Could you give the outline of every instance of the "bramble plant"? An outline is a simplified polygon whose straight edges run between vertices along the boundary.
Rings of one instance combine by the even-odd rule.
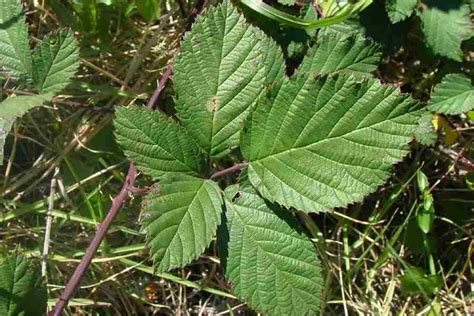
[[[1,0],[0,26],[0,71],[3,71],[20,85],[33,86],[38,94],[32,94],[12,97],[0,102],[0,166],[3,162],[3,150],[5,138],[10,131],[14,121],[30,110],[52,100],[53,96],[61,91],[69,84],[79,65],[78,46],[71,30],[63,29],[44,37],[36,46],[32,54],[30,50],[27,26],[19,0]]]
[[[29,30],[20,0],[0,0],[0,166],[7,137],[13,129],[15,135],[3,182],[1,222],[6,223],[28,212],[47,213],[42,254],[34,241],[10,254],[0,246],[0,315],[42,315],[49,305],[47,289],[65,280],[48,274],[48,260],[71,261],[83,255],[49,315],[62,315],[98,250],[107,266],[118,263],[129,267],[105,278],[93,272],[94,283],[82,288],[99,287],[132,268],[207,293],[217,294],[234,301],[236,297],[257,312],[267,315],[314,315],[329,312],[323,301],[341,302],[347,315],[354,304],[354,311],[387,314],[409,301],[415,306],[409,312],[421,309],[435,313],[435,306],[452,302],[449,291],[462,286],[471,246],[466,246],[465,263],[457,257],[445,264],[435,251],[435,233],[450,226],[439,226],[440,219],[459,230],[449,241],[455,248],[469,237],[469,229],[439,214],[437,186],[462,164],[461,181],[472,191],[474,165],[465,154],[471,150],[474,101],[469,61],[464,45],[472,35],[472,0],[319,0],[227,0],[207,10],[204,0],[186,1],[137,0],[133,1],[48,1],[47,7],[33,5],[43,17],[28,16]],[[79,137],[75,131],[45,133],[45,144],[30,137],[18,120],[30,110],[74,96],[66,105],[95,105],[79,111],[67,109],[76,121],[87,122],[87,137]],[[226,280],[231,284],[233,295],[221,284],[211,287],[206,281],[218,277],[213,268],[203,283],[164,272],[194,264],[189,271],[208,272],[193,263],[215,245]],[[75,244],[49,250],[49,242],[61,243],[52,226],[53,216],[98,228],[85,253],[76,248],[85,238],[71,238]],[[131,224],[118,228],[120,249],[100,246],[122,206],[141,194],[140,232],[133,227],[137,215],[122,213]],[[62,149],[71,135],[77,140],[66,147],[93,151],[101,170],[79,177],[72,165],[89,157]],[[106,161],[102,146],[89,146],[95,134],[113,125],[116,139],[127,159],[116,149],[107,152],[114,162]],[[81,41],[83,64],[78,91],[113,91],[97,96],[70,94],[57,97],[71,82],[79,67],[79,50],[76,35]],[[24,164],[15,161],[17,139],[37,142],[46,158],[27,157]],[[407,44],[387,45],[373,34],[392,40],[396,29],[409,22],[415,25],[406,37],[415,38],[419,47]],[[186,308],[158,303],[157,295],[139,295],[127,288],[124,293],[146,307]],[[53,171],[47,208],[43,200],[31,202],[30,198]],[[23,185],[35,177],[10,175],[11,169],[33,168],[45,173],[24,190]],[[43,229],[35,216],[36,229],[19,220],[16,229],[36,238]],[[87,183],[129,161],[127,177],[116,171],[107,181]],[[161,98],[170,102],[153,109],[172,75],[174,98]],[[142,256],[144,234],[153,268],[127,258]],[[375,283],[386,263],[393,267],[386,289]],[[59,29],[49,34],[44,30],[50,16],[73,29]],[[338,216],[336,226],[312,221],[324,211]],[[75,181],[65,187],[60,174],[63,160]],[[414,148],[414,153],[396,176],[391,178],[394,167]],[[103,187],[115,177],[124,184],[113,200],[107,189],[116,190],[116,183]],[[152,69],[157,72],[173,56],[155,89]],[[375,30],[369,31],[366,16],[386,19],[386,26],[374,19]],[[94,296],[74,303],[102,307]],[[139,170],[152,186],[136,187]],[[432,66],[418,57],[421,51],[436,59]],[[154,91],[146,106],[139,106],[151,87]],[[24,245],[15,231],[11,237],[18,249]],[[435,155],[436,150],[450,158],[449,166]],[[81,216],[81,203],[86,203],[91,217]],[[66,196],[76,188],[80,191],[81,199]],[[62,114],[60,109],[54,119],[65,125]],[[372,207],[371,215],[359,211],[365,206]],[[112,128],[101,137],[110,142]],[[377,197],[361,203],[369,195],[378,191]],[[122,248],[124,234],[133,235]],[[331,253],[329,241],[341,249]],[[103,205],[110,203],[109,212],[104,216]],[[35,259],[42,256],[42,273]],[[29,31],[38,33],[40,39],[28,36]],[[55,200],[64,198],[65,204],[54,205]],[[184,33],[180,46],[174,39]],[[91,203],[97,197],[98,213]],[[217,304],[236,311],[226,302]],[[68,212],[56,211],[55,207],[68,208]],[[93,119],[83,115],[95,110]],[[353,304],[361,292],[363,301]],[[133,76],[146,68],[144,76]],[[44,132],[31,120],[40,135]],[[336,283],[331,275],[340,272]],[[349,208],[343,215],[337,208]],[[450,148],[461,144],[459,152]],[[87,193],[85,183],[94,189]]]
[[[378,45],[356,34],[345,34],[329,29],[323,30],[318,37],[317,44],[309,50],[297,72],[289,78],[285,73],[285,63],[278,45],[257,28],[249,25],[230,2],[226,1],[198,18],[190,32],[183,39],[180,52],[174,62],[174,81],[177,97],[176,104],[178,121],[168,118],[162,113],[138,107],[118,108],[115,123],[117,140],[130,160],[144,173],[159,181],[145,199],[143,224],[157,271],[161,272],[187,265],[203,253],[212,240],[219,225],[220,255],[228,278],[234,285],[235,294],[257,310],[274,315],[300,315],[318,312],[322,285],[321,268],[310,241],[293,216],[299,212],[323,212],[359,201],[382,185],[391,174],[391,168],[409,152],[408,146],[417,127],[420,113],[418,103],[394,87],[382,84],[372,76],[381,55]],[[229,161],[237,162],[231,168],[219,171],[220,166]],[[243,169],[242,175],[235,181],[230,172]]]

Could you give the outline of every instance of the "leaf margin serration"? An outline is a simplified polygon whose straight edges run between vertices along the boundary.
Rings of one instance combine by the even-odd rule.
[[[321,266],[314,246],[294,217],[287,211],[265,201],[251,185],[247,184],[238,184],[227,187],[224,193],[224,200],[226,207],[222,228],[228,236],[225,242],[227,247],[226,259],[221,257],[221,261],[225,263],[225,275],[234,285],[233,292],[242,300],[248,303],[255,310],[273,315],[305,315],[318,312],[320,308],[320,298],[322,287],[322,282]],[[251,271],[258,268],[248,265],[249,258],[248,251],[251,237],[256,244],[256,230],[260,227],[262,232],[269,232],[265,236],[280,246],[280,254],[274,254],[273,260],[268,260],[268,264],[245,281],[241,280],[246,275],[241,273],[244,269]],[[296,281],[288,276],[283,278],[288,286],[305,287],[305,294],[312,297],[309,299],[302,299],[300,304],[294,304],[293,300],[278,302],[288,289],[278,284],[272,285],[274,279],[277,284],[277,274],[272,274],[272,272],[285,274],[285,268],[281,266],[284,256],[288,256],[286,261],[291,267],[286,269],[288,274],[304,278],[306,282],[290,284],[289,280]],[[277,234],[285,235],[293,242],[285,243],[289,240],[277,239]],[[298,256],[286,253],[289,247],[298,252]],[[270,249],[267,254],[262,247],[259,252],[271,257]],[[243,259],[243,248],[247,249],[247,259]],[[262,286],[267,288],[259,288],[260,281],[268,283]],[[302,263],[304,267],[299,267],[296,262]],[[300,288],[296,293],[303,295]],[[250,223],[244,223],[246,216]],[[262,296],[254,294],[259,291]],[[296,274],[301,271],[303,276]],[[268,271],[272,275],[265,275]],[[247,230],[246,239],[244,230]],[[239,220],[241,225],[237,228]],[[247,241],[247,247],[243,246]],[[266,241],[262,244],[267,245]],[[256,258],[251,255],[252,259]]]
[[[332,81],[334,83],[341,78],[344,88],[344,83],[349,81],[349,88],[352,86],[359,89],[364,85],[371,84],[372,89],[371,94],[375,95],[379,94],[379,98],[384,96],[386,91],[391,90],[388,96],[396,100],[400,99],[400,103],[398,107],[394,107],[392,112],[400,112],[399,118],[409,119],[410,123],[403,131],[405,141],[397,148],[390,148],[390,150],[396,150],[401,152],[395,158],[387,153],[382,161],[385,165],[383,169],[377,170],[381,173],[373,183],[363,183],[368,179],[361,180],[356,178],[343,167],[333,168],[334,172],[330,175],[325,171],[328,167],[318,166],[322,171],[321,175],[327,179],[320,183],[319,189],[313,186],[311,190],[306,186],[305,192],[312,195],[317,194],[317,199],[313,197],[313,200],[298,193],[300,187],[296,190],[288,186],[278,179],[272,172],[285,169],[280,165],[283,163],[285,167],[289,167],[282,161],[279,166],[283,169],[279,169],[273,166],[271,172],[258,164],[265,156],[262,152],[274,150],[275,146],[283,146],[290,140],[279,138],[279,133],[283,130],[289,131],[290,135],[300,128],[293,124],[291,128],[288,127],[289,122],[292,118],[296,119],[305,115],[300,113],[289,115],[290,119],[285,122],[285,127],[281,121],[277,121],[275,116],[270,120],[267,114],[274,110],[276,114],[279,111],[283,113],[284,111],[281,100],[278,107],[274,107],[274,103],[278,101],[278,94],[272,101],[263,99],[261,105],[254,110],[250,115],[246,123],[242,137],[242,145],[241,149],[244,157],[249,163],[248,169],[249,179],[252,184],[262,196],[270,201],[281,205],[288,209],[293,208],[306,212],[321,212],[328,211],[337,207],[345,207],[350,204],[360,202],[369,194],[373,192],[389,178],[392,173],[392,166],[401,161],[409,152],[409,143],[412,141],[414,132],[418,125],[418,121],[420,114],[420,104],[412,99],[407,95],[400,93],[399,89],[393,86],[384,85],[375,79],[365,78],[361,79],[351,75],[340,73],[338,74],[319,77],[314,80],[310,80],[304,75],[293,77],[287,80],[283,86],[301,82],[303,86],[297,91],[305,91],[306,95],[305,97],[298,95],[290,97],[286,96],[280,97],[283,99],[303,100],[309,97],[308,91],[315,95],[321,93],[321,87],[316,89],[315,83],[319,85]],[[324,183],[326,180],[337,181],[335,177],[337,173],[342,173],[345,178],[339,180],[343,183],[356,180],[360,182],[358,189],[353,188],[343,191],[339,190],[340,186],[335,185],[336,191],[330,191],[334,189]],[[310,161],[301,161],[297,156],[297,151],[293,149],[283,150],[284,153],[294,155],[291,161],[298,162],[298,167],[309,169],[314,173],[316,167],[316,160]],[[330,104],[334,111],[341,109],[340,103],[333,100],[335,95],[342,103],[344,99],[355,91],[347,91],[341,92],[334,87],[333,90],[337,91],[328,98],[334,101]],[[298,185],[301,186],[307,178],[316,181],[307,176],[304,172],[294,171],[297,169],[292,169],[292,181],[299,176],[300,181]],[[265,127],[268,119],[278,127],[276,131],[266,132]],[[308,105],[293,108],[294,111],[300,111],[309,109]],[[325,126],[322,128],[330,128],[332,133],[337,129],[336,126]],[[347,157],[340,159],[353,159],[352,153],[346,153]],[[326,150],[325,154],[333,154],[337,148],[332,148],[329,152]],[[327,103],[318,110],[324,110],[328,105]],[[255,145],[252,153],[252,137]],[[361,184],[364,184],[367,188],[361,190]],[[367,160],[366,152],[363,157],[357,157]],[[341,191],[345,194],[342,199],[340,195]],[[373,138],[372,141],[379,141],[379,138]],[[366,161],[365,163],[370,165],[372,162]],[[280,92],[287,88],[281,87]],[[264,143],[271,140],[272,144]],[[319,124],[324,124],[321,118]],[[388,166],[386,162],[392,160]],[[322,160],[328,157],[321,156]],[[262,176],[269,178],[266,181]],[[366,93],[371,90],[369,86]],[[290,163],[287,158],[285,163]],[[252,133],[260,136],[252,136]],[[324,201],[324,203],[318,202],[318,200]],[[317,116],[313,115],[312,120]],[[331,93],[327,92],[325,94],[329,95]],[[378,105],[373,105],[375,109]],[[283,119],[288,119],[284,115]],[[251,122],[256,119],[256,123]],[[257,165],[258,170],[254,169]],[[366,170],[371,168],[364,167]],[[408,110],[405,114],[404,110]],[[281,185],[281,189],[277,188]],[[336,102],[338,107],[335,107]],[[402,123],[396,123],[402,125]],[[329,160],[331,162],[337,162]]]
[[[8,71],[15,77],[25,77],[30,78],[32,75],[32,59],[28,36],[28,30],[25,16],[22,11],[22,5],[20,0],[0,0],[0,7],[2,10],[0,13],[0,36],[0,67],[4,67]],[[10,21],[11,19],[17,19],[12,23]],[[6,15],[2,16],[2,12]],[[10,26],[6,23],[11,23]],[[1,22],[6,19],[7,21]]]
[[[456,73],[452,73],[446,75],[441,81],[440,83],[435,86],[431,94],[431,98],[428,102],[428,109],[434,112],[451,115],[457,115],[474,109],[474,87],[469,77],[463,74]],[[449,90],[454,91],[455,95],[449,95]]]
[[[118,107],[116,110],[116,116],[114,120],[115,134],[116,140],[123,150],[128,159],[136,164],[137,168],[144,173],[156,179],[158,179],[168,174],[177,174],[181,173],[199,175],[203,169],[203,160],[199,148],[195,145],[187,134],[184,128],[162,113],[145,108],[136,106],[130,107]],[[156,162],[150,164],[150,160]],[[131,133],[137,133],[133,136]],[[158,157],[158,148],[160,152]]]
[[[221,190],[214,180],[199,178],[184,174],[166,175],[159,183],[158,182],[144,200],[142,227],[147,232],[146,243],[150,248],[154,263],[155,270],[159,272],[165,272],[175,268],[183,267],[199,257],[209,245],[220,223],[223,203]],[[182,227],[184,221],[190,223],[193,229],[193,249],[186,248],[184,243],[189,242],[181,237],[183,233],[187,233],[190,227]],[[172,213],[182,208],[186,208],[177,224],[169,225],[165,222],[171,220]],[[170,240],[163,238],[164,231],[171,229],[178,226]],[[203,202],[199,199],[199,195],[201,190],[209,200],[205,208]],[[205,221],[197,224],[193,218],[199,211]],[[194,191],[182,191],[187,182],[190,186],[199,185]],[[196,229],[205,227],[204,238],[196,233]],[[185,198],[187,193],[194,194],[189,205]],[[176,237],[180,242],[181,250],[174,249],[176,245]],[[179,208],[169,208],[170,204],[184,204]],[[181,252],[180,257],[175,253]]]
[[[72,29],[60,29],[52,33],[48,34],[38,43],[33,52],[33,66],[32,70],[33,76],[33,81],[37,89],[41,93],[56,93],[61,92],[64,88],[68,86],[72,78],[79,68],[79,46]]]
[[[295,76],[299,76],[306,74],[314,79],[317,76],[336,74],[341,72],[350,73],[362,77],[373,77],[373,73],[377,67],[382,55],[381,46],[372,40],[357,32],[351,32],[345,33],[332,28],[328,28],[321,31],[318,36],[317,41],[306,53],[301,64],[297,70]]]
[[[220,158],[239,145],[240,131],[244,120],[255,100],[270,83],[265,77],[267,69],[265,58],[266,54],[265,47],[272,47],[278,50],[277,54],[284,68],[283,55],[278,45],[265,45],[273,39],[266,36],[262,31],[246,22],[244,17],[229,0],[224,1],[197,18],[191,30],[184,35],[182,42],[181,50],[175,58],[174,65],[175,72],[174,81],[177,94],[177,115],[187,129],[189,133],[206,153],[215,158]],[[228,63],[235,66],[234,72],[221,83],[220,80],[223,58],[219,59],[217,69],[211,66],[218,59],[200,60],[198,54],[202,54],[204,59],[212,55],[211,49],[221,35],[217,34],[220,29],[210,20],[225,17],[224,31],[231,27],[226,24],[231,23],[240,31],[244,30],[242,37],[235,43],[241,51],[244,42],[249,53],[243,61]],[[237,91],[228,101],[230,93],[224,93],[225,89],[221,87],[230,78],[235,78],[237,73],[245,68],[252,73],[238,82],[234,82],[228,90]],[[225,44],[225,37],[230,35],[226,34],[222,36],[221,57]],[[214,26],[216,30],[211,31],[206,29],[207,24]],[[233,53],[239,55],[232,49],[225,55],[225,59]],[[237,85],[244,83],[248,82],[244,84],[245,92]],[[204,54],[200,51],[209,49],[208,54]],[[201,87],[208,84],[208,90]],[[236,98],[242,99],[237,103]],[[204,39],[210,43],[203,43]],[[209,84],[211,80],[217,81]],[[218,73],[218,78],[213,77]],[[200,72],[199,76],[195,73]]]

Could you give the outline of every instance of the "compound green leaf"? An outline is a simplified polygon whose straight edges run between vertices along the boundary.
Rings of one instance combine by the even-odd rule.
[[[396,23],[404,20],[409,17],[410,17],[417,5],[417,0],[387,0],[386,5],[387,10],[389,18],[392,23]]]
[[[293,207],[306,212],[325,211],[359,201],[366,195],[372,192],[390,176],[392,165],[400,161],[408,152],[408,146],[418,125],[419,111],[415,110],[417,103],[390,86],[385,86],[375,79],[359,80],[353,76],[340,74],[335,76],[321,77],[313,81],[301,76],[286,80],[276,97],[271,101],[263,99],[247,119],[242,139],[242,153],[249,163],[248,170],[249,179],[254,187],[267,199],[289,208]]]
[[[0,0],[0,68],[3,68],[10,72],[13,76],[18,77],[26,75],[31,76],[32,61],[28,38],[28,32],[25,17],[22,12],[22,3],[18,0]]]
[[[201,179],[186,175],[170,175],[165,177],[157,184],[157,188],[147,196],[144,206],[145,215],[144,216],[143,225],[147,232],[147,244],[151,247],[151,251],[155,261],[155,266],[158,271],[163,272],[174,268],[181,267],[193,261],[201,254],[210,243],[220,222],[223,202],[220,188],[214,181]]]
[[[116,118],[114,122],[117,140],[128,158],[135,163],[139,170],[155,178],[158,178],[170,173],[176,173],[197,174],[201,171],[202,161],[199,149],[181,127],[171,120],[165,117],[162,113],[144,108],[135,107],[129,108],[121,107],[116,110]]]
[[[298,71],[298,74],[307,73],[312,76],[330,74],[340,72],[349,72],[362,77],[372,77],[372,73],[377,67],[381,57],[381,50],[379,45],[357,33],[343,33],[335,30],[327,29],[320,33],[316,45],[309,49]]]
[[[11,97],[6,99],[0,103],[0,166],[3,162],[3,151],[5,140],[15,120],[23,115],[28,111],[33,108],[41,105],[52,98],[52,95],[37,95],[33,96],[21,96]]]
[[[469,15],[469,6],[462,3],[462,0],[452,0],[448,1],[442,0],[427,0],[425,9],[419,14],[422,22],[422,28],[427,40],[428,44],[436,54],[450,58],[457,61],[461,61],[463,54],[461,47],[461,42],[469,38],[473,35],[471,21]]]
[[[459,74],[447,74],[439,84],[435,86],[433,93],[431,95],[431,99],[428,104],[428,109],[435,112],[446,114],[460,114],[474,109],[474,88],[470,80],[467,76]]]
[[[175,61],[175,71],[174,80],[178,97],[177,104],[178,115],[189,132],[205,152],[215,157],[219,157],[238,145],[240,130],[250,107],[268,82],[267,71],[276,69],[284,64],[282,55],[276,44],[270,45],[269,40],[264,33],[246,23],[244,17],[238,14],[237,10],[228,0],[224,3],[211,9],[205,14],[198,18],[192,29],[183,39],[180,52]]]
[[[17,256],[15,257],[7,257],[0,265],[0,315],[11,316],[15,316],[22,315],[26,316],[35,315],[42,315],[46,312],[47,294],[46,289],[39,272],[38,266],[32,264],[23,256]]]
[[[43,38],[34,51],[33,60],[33,79],[38,91],[42,93],[56,93],[61,91],[67,86],[77,70],[79,63],[78,45],[71,30],[63,29],[54,34],[51,34]]]
[[[235,293],[254,308],[270,315],[301,315],[316,314],[319,309],[321,291],[323,282],[321,276],[320,265],[315,252],[315,248],[296,222],[289,213],[277,207],[268,204],[249,186],[242,188],[233,186],[226,189],[225,196],[228,238],[228,254],[226,270],[226,275],[235,285]]]

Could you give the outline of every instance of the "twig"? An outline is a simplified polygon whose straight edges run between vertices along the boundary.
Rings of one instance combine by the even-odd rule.
[[[462,150],[453,157],[451,157],[452,152],[447,151],[443,151],[443,149],[440,149],[441,152],[443,152],[452,158],[453,158],[453,162],[452,164],[443,176],[434,183],[429,190],[431,194],[441,182],[446,178],[449,173],[455,169],[457,163],[459,162],[466,163],[462,161],[462,160],[465,149],[463,148]],[[454,154],[456,152],[452,150],[451,150]],[[471,162],[465,158],[463,158],[469,162]]]
[[[30,93],[32,92],[25,91],[14,89],[0,88],[0,93],[10,93],[14,94],[19,95],[33,96],[37,94],[34,93]]]
[[[50,241],[50,236],[52,224],[52,216],[51,214],[53,210],[55,193],[57,182],[57,176],[59,172],[59,168],[57,166],[55,172],[51,181],[50,189],[50,193],[48,203],[48,208],[46,218],[45,236],[44,240],[42,258],[42,275],[45,279],[47,276],[47,265],[49,249]]]
[[[130,164],[126,179],[120,192],[114,199],[111,207],[105,219],[98,227],[96,235],[87,249],[85,254],[68,283],[64,291],[60,297],[51,315],[59,316],[67,305],[82,277],[88,268],[99,247],[114,219],[125,202],[128,199],[130,188],[134,188],[135,182],[137,175],[137,168],[132,164]]]
[[[147,108],[153,109],[155,104],[164,88],[169,79],[172,74],[172,65],[168,64],[167,68],[160,79],[157,87],[153,93],[147,104]]]
[[[462,149],[459,153],[452,149],[440,148],[439,151],[449,157],[454,161],[454,163],[458,162],[462,165],[461,167],[466,170],[469,171],[474,171],[474,162],[465,157],[465,149]]]
[[[238,171],[248,166],[248,163],[246,162],[242,162],[244,163],[240,163],[226,169],[221,170],[214,173],[210,176],[210,179],[214,179],[221,176],[237,171]]]

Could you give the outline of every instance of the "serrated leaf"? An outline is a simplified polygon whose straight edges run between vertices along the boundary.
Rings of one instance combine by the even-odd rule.
[[[170,175],[165,177],[159,182],[156,190],[148,195],[145,204],[144,228],[147,232],[147,244],[151,247],[151,251],[155,261],[155,268],[161,272],[186,265],[196,259],[210,243],[221,220],[222,200],[222,194],[218,186],[214,181],[201,179],[186,175]]]
[[[271,47],[276,49],[276,45],[268,45],[270,39],[262,32],[246,23],[244,17],[238,14],[237,10],[228,0],[224,3],[211,9],[197,20],[192,29],[184,38],[181,45],[181,52],[176,58],[174,68],[175,72],[174,81],[178,98],[176,106],[178,111],[178,115],[189,132],[205,152],[215,157],[221,156],[238,145],[240,130],[251,105],[265,87],[269,61],[267,57],[283,65],[283,58],[280,51],[266,51]]]
[[[435,86],[433,93],[431,94],[431,98],[428,104],[428,109],[434,112],[446,114],[460,114],[474,109],[474,88],[470,80],[467,76],[459,74],[447,74],[439,84]]]
[[[4,164],[3,163],[3,151],[5,140],[10,131],[13,124],[15,120],[23,115],[28,111],[35,107],[42,105],[46,101],[51,99],[53,95],[36,95],[34,96],[21,96],[11,97],[4,100],[0,103],[0,165]]]
[[[472,26],[469,15],[469,9],[468,5],[463,4],[461,0],[452,0],[448,1],[442,0],[427,0],[425,8],[420,14],[422,24],[422,28],[428,44],[432,49],[434,53],[458,61],[462,60],[463,53],[461,49],[461,42],[469,38],[473,35],[472,30]]]
[[[42,315],[46,312],[47,294],[45,285],[42,282],[38,267],[29,263],[27,259],[23,256],[17,256],[15,257],[7,257],[0,265],[0,314],[5,316],[32,315]]]
[[[423,145],[427,146],[431,146],[436,142],[437,136],[436,131],[434,128],[433,123],[434,117],[432,113],[426,110],[420,117],[419,121],[419,125],[414,134],[416,141]]]
[[[38,91],[42,93],[56,93],[61,91],[69,84],[71,79],[74,75],[79,65],[79,56],[77,43],[71,30],[64,29],[47,36],[36,46],[33,57],[34,61],[33,66],[33,80]]]
[[[307,73],[312,76],[330,74],[340,72],[348,72],[363,77],[372,77],[372,73],[377,67],[381,57],[381,50],[379,45],[357,33],[343,33],[335,30],[327,29],[320,33],[316,45],[309,49],[298,71],[298,74]]]
[[[268,205],[250,186],[242,188],[233,186],[226,189],[225,198],[226,207],[227,227],[229,235],[226,275],[235,285],[234,292],[256,310],[273,315],[301,315],[316,314],[319,309],[321,290],[323,285],[319,262],[316,256],[314,247],[309,239],[301,232],[301,228],[290,214],[277,207]]]
[[[242,153],[249,164],[248,168],[249,178],[253,186],[267,199],[285,206],[308,212],[325,211],[359,201],[366,195],[372,192],[390,176],[392,165],[400,161],[408,152],[408,145],[418,124],[419,114],[415,109],[417,103],[391,86],[384,86],[374,79],[359,80],[352,76],[340,74],[339,75],[319,78],[314,81],[301,76],[285,81],[274,101],[262,100],[249,117],[245,127],[242,139]]]
[[[397,23],[404,20],[409,17],[410,17],[417,5],[417,0],[387,0],[386,5],[388,15],[392,23]]]
[[[260,46],[262,47],[263,57],[263,64],[265,77],[264,81],[264,85],[265,89],[261,89],[262,93],[266,92],[269,88],[280,84],[281,80],[286,77],[285,73],[286,67],[284,58],[280,46],[271,38],[267,36],[260,31],[256,29],[257,34],[261,37],[260,42]]]
[[[199,174],[202,168],[203,161],[198,148],[182,128],[170,119],[165,117],[162,113],[144,108],[135,107],[129,108],[121,107],[116,110],[116,118],[114,122],[116,138],[128,158],[135,163],[139,170],[155,178],[159,178],[167,174],[179,173],[194,174]]]
[[[25,76],[23,75],[31,76],[32,61],[28,37],[28,31],[25,19],[25,17],[22,12],[22,3],[18,0],[0,0],[0,68],[3,68],[10,72],[13,76],[18,77]]]

